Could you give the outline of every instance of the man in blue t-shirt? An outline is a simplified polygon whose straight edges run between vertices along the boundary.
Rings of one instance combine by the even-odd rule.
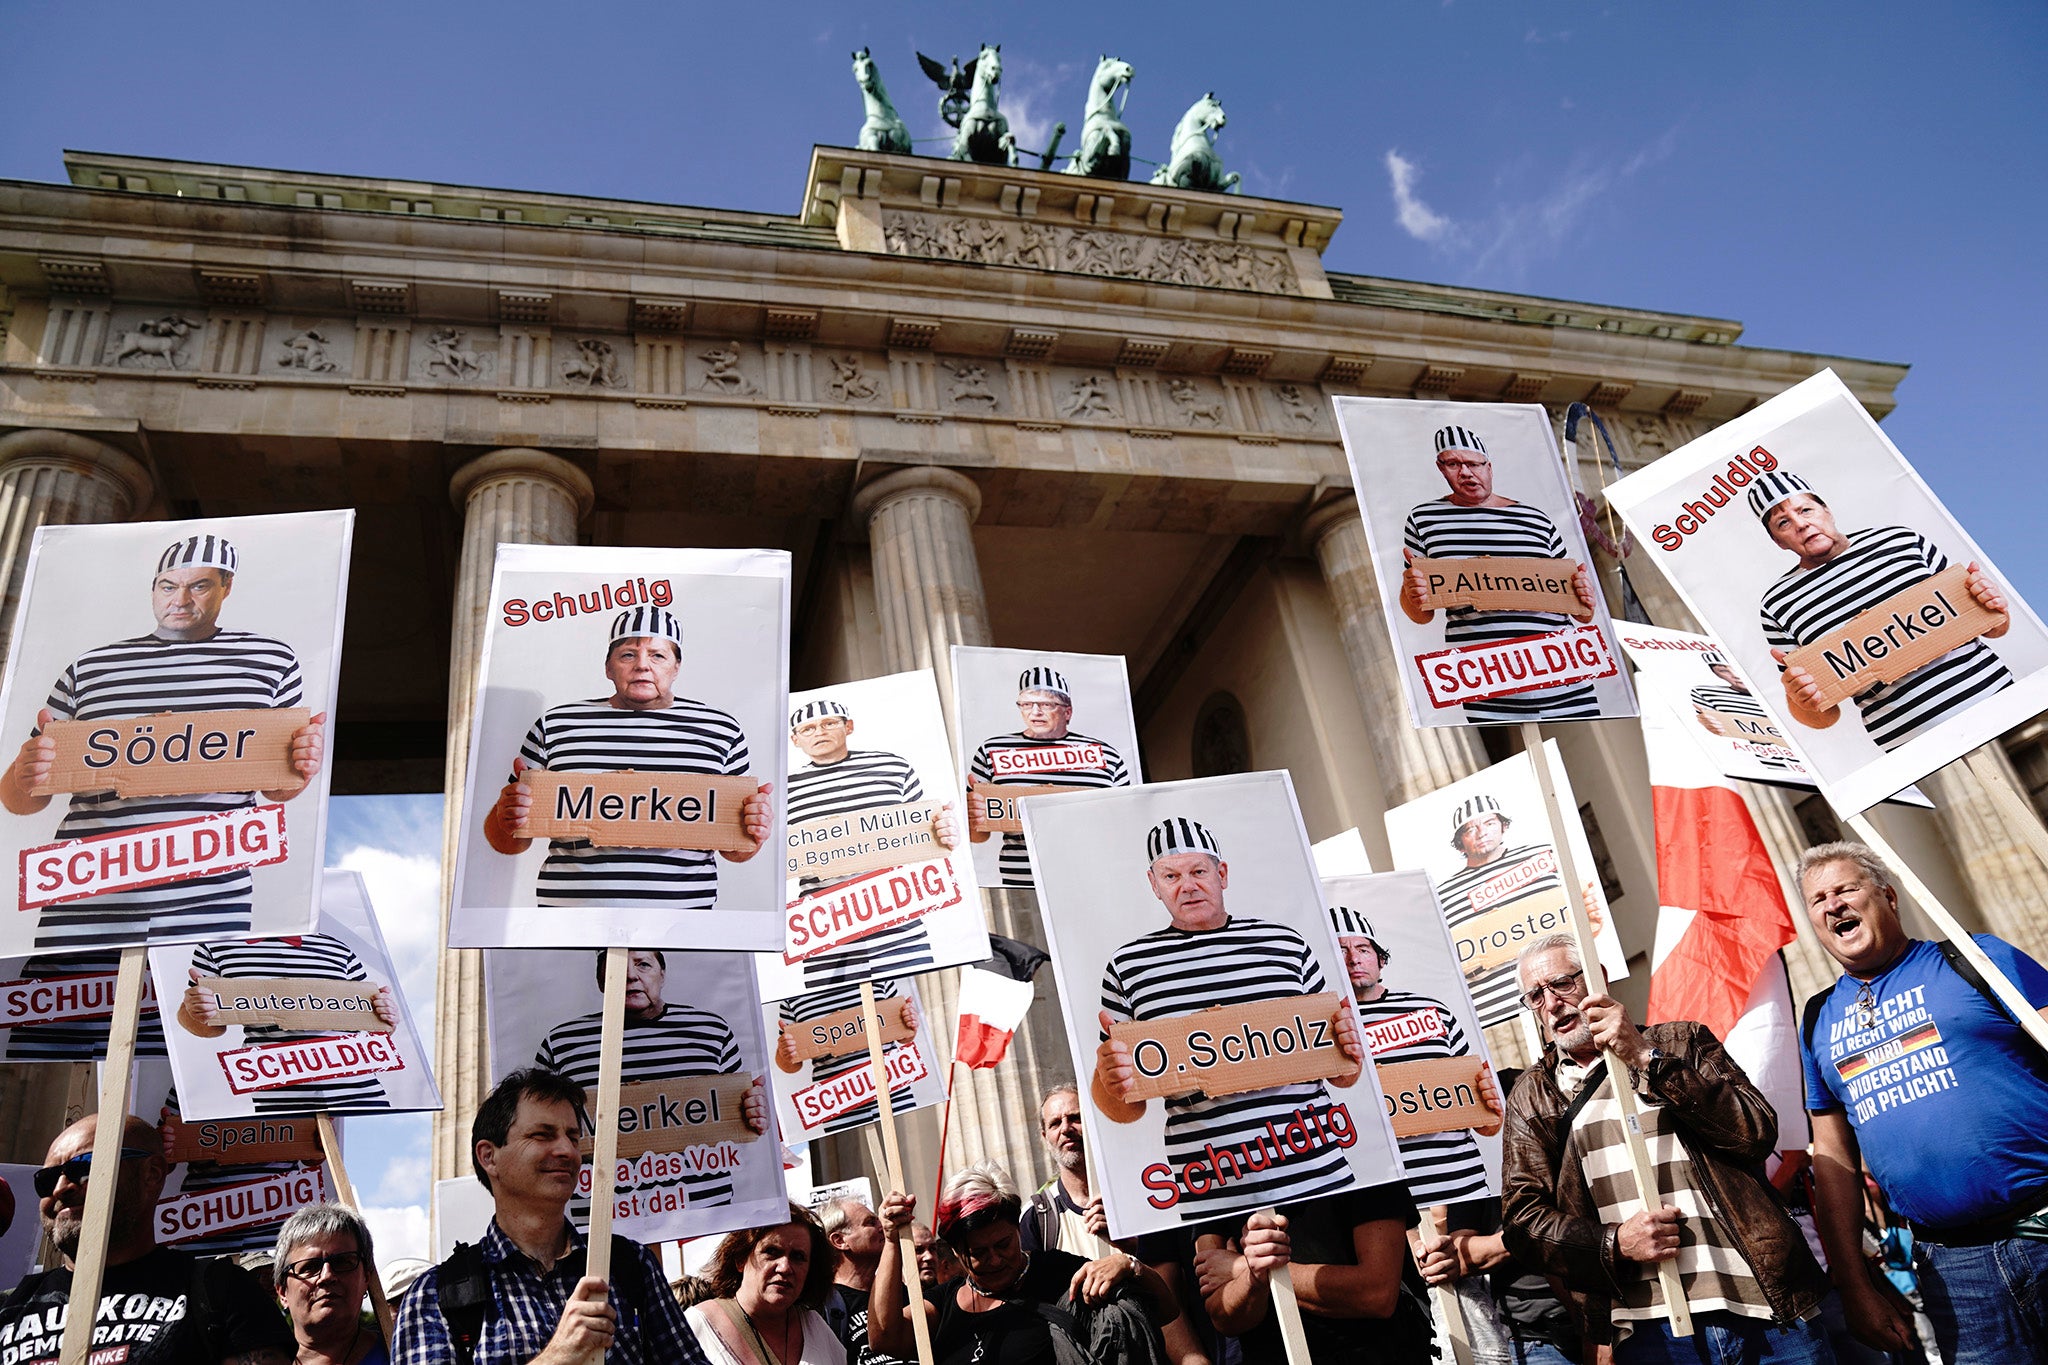
[[[1863,1204],[1859,1156],[1918,1239],[1922,1293],[1948,1365],[2048,1365],[2048,1186],[2048,1062],[2005,1011],[1950,965],[1942,944],[1908,938],[1901,925],[1890,869],[1868,847],[1834,842],[1807,850],[1800,864],[1800,884],[1809,917],[1823,945],[1846,971],[1809,1011],[1803,1054],[1808,1106],[1813,1118],[1816,1221],[1850,1326],[1860,1339],[1879,1350],[1907,1351],[1917,1339],[1910,1319],[1877,1290],[1861,1250]],[[2036,1008],[2048,1005],[2048,971],[1995,936],[1977,935],[1984,953]]]

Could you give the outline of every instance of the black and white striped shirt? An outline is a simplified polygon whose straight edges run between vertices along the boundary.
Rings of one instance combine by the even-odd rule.
[[[1760,610],[1761,627],[1772,646],[1788,651],[1818,640],[1867,609],[1949,567],[1948,558],[1917,531],[1893,525],[1856,531],[1848,537],[1850,548],[1835,559],[1811,569],[1794,568],[1765,590]],[[1888,752],[1946,718],[1949,713],[2013,685],[2007,665],[1981,640],[1973,640],[1890,684],[1877,685],[1854,697],[1867,733]]]
[[[1034,739],[1020,733],[993,737],[981,743],[970,764],[970,775],[988,785],[1051,786],[1095,789],[1131,785],[1130,774],[1120,754],[1109,744],[1074,731],[1059,739]],[[1027,777],[996,777],[991,756],[995,752],[1049,747],[1063,745],[1101,745],[1104,762],[1095,767],[1033,773]],[[1020,832],[1003,833],[999,861],[1000,880],[1004,887],[1032,888],[1034,884],[1024,837]]]
[[[110,1031],[110,1016],[20,1026],[0,1031],[0,1058],[10,1062],[104,1060]],[[105,976],[105,998],[111,1003],[114,977],[119,965],[119,950],[53,957],[33,957],[20,962],[19,980],[48,980],[85,976]],[[136,1051],[140,1057],[166,1057],[168,1053],[161,1015],[153,1002],[146,1000],[138,1018]],[[0,976],[7,975],[7,968],[0,965]]]
[[[57,720],[111,720],[168,712],[284,708],[302,705],[303,687],[298,658],[288,645],[250,632],[221,630],[205,641],[172,641],[149,635],[114,642],[83,654],[58,679],[45,704]],[[70,950],[133,941],[144,924],[149,941],[245,936],[251,927],[253,883],[249,870],[235,871],[117,891],[45,907],[37,926],[36,948]],[[73,793],[55,835],[58,840],[99,836],[253,807],[259,798],[252,792],[121,798],[107,791]]]
[[[316,1164],[293,1161],[229,1164],[211,1161],[186,1162],[180,1190],[164,1197],[170,1199],[248,1184],[286,1174],[316,1168]],[[253,1226],[237,1228],[168,1243],[193,1255],[233,1255],[274,1249],[278,1229],[297,1208],[282,1208],[275,1218]],[[163,1109],[172,1119],[182,1119],[181,1104],[174,1086],[167,1094]]]
[[[530,727],[519,753],[529,764],[557,772],[595,773],[631,769],[642,772],[745,775],[750,759],[745,735],[734,717],[709,705],[678,697],[668,709],[643,711],[615,708],[603,697],[551,707]],[[599,847],[585,840],[552,840],[538,879],[538,903],[544,906],[656,905],[685,909],[709,909],[715,904],[718,890],[717,856],[709,850]]]
[[[781,1002],[778,1019],[783,1023],[797,1025],[860,1005],[861,997],[857,983],[817,990]],[[856,1041],[856,1050],[840,1055],[815,1058],[807,1063],[809,1080],[804,1080],[802,1070],[792,1080],[796,1086],[820,1082],[869,1067],[870,1061],[864,1039]],[[879,1110],[872,1099],[827,1121],[820,1135],[828,1136],[879,1120]],[[890,1089],[892,1113],[903,1114],[916,1107],[909,1084]],[[905,993],[905,985],[894,980],[877,980],[872,984],[877,1000]],[[885,1055],[895,1049],[885,1047]]]
[[[1563,884],[1556,867],[1555,851],[1545,843],[1504,849],[1498,858],[1481,866],[1464,868],[1436,887],[1436,895],[1455,940],[1461,926],[1540,894],[1555,898]],[[1514,1019],[1520,1006],[1518,972],[1513,956],[1466,979],[1481,1027],[1488,1027]],[[1477,910],[1470,901],[1474,888],[1511,873],[1519,866],[1547,859],[1550,866],[1533,874],[1511,892]]]
[[[1115,1022],[1178,1017],[1216,1005],[1237,1005],[1328,990],[1319,962],[1301,935],[1279,923],[1232,916],[1217,930],[1189,931],[1169,926],[1123,945],[1107,961],[1101,988],[1101,1006]],[[1225,1172],[1228,1177],[1199,1192],[1183,1183],[1179,1207],[1209,1217],[1231,1210],[1304,1200],[1348,1188],[1353,1182],[1342,1148],[1331,1143],[1273,1161],[1268,1126],[1282,1132],[1301,1115],[1330,1108],[1330,1097],[1322,1081],[1310,1081],[1215,1098],[1200,1094],[1166,1099],[1165,1154],[1177,1177],[1192,1164],[1207,1170],[1210,1147],[1231,1155],[1246,1153]]]
[[[1404,546],[1419,557],[1456,559],[1495,556],[1562,559],[1571,557],[1564,538],[1546,513],[1526,505],[1466,507],[1442,499],[1413,508],[1404,525]],[[1591,682],[1528,690],[1491,700],[1464,702],[1463,711],[1470,722],[1490,723],[1599,718],[1598,702]],[[1452,647],[1492,643],[1571,629],[1576,623],[1564,614],[1538,611],[1484,611],[1463,607],[1445,609],[1445,642]]]
[[[324,934],[309,934],[297,940],[271,939],[203,944],[194,953],[190,964],[202,977],[247,978],[295,977],[367,983],[367,970],[352,949],[338,939]],[[388,1097],[378,1076],[369,1075],[293,1084],[255,1091],[249,1096],[256,1114],[383,1112],[389,1108]],[[329,1032],[289,1030],[267,1025],[244,1025],[244,1047],[344,1036]]]
[[[835,764],[807,764],[790,772],[788,822],[793,827],[802,822],[923,800],[922,784],[908,761],[883,751],[852,751]],[[915,919],[803,960],[803,986],[807,988],[873,979],[882,975],[906,975],[931,969],[936,962],[923,919]],[[820,878],[806,877],[799,881],[800,894],[811,895],[830,889]]]
[[[1417,1205],[1443,1203],[1486,1196],[1486,1173],[1483,1158],[1471,1130],[1459,1129],[1398,1139],[1405,1181]],[[1373,1054],[1377,1065],[1471,1056],[1471,1047],[1455,1015],[1441,1003],[1422,994],[1388,989],[1375,1002],[1358,1001],[1360,1020],[1366,1028],[1421,1011],[1435,1011],[1445,1031],[1445,1036],[1422,1038]]]
[[[1766,708],[1751,693],[1723,685],[1704,685],[1692,689],[1688,698],[1696,708],[1762,721],[1769,725],[1774,733],[1782,735]],[[1776,769],[1803,772],[1803,767],[1789,749],[1776,747],[1759,740],[1750,740],[1753,746],[1749,752],[1762,765]],[[1751,738],[1737,733],[1725,737],[1740,740]]]
[[[650,1021],[624,1017],[621,1084],[702,1076],[743,1074],[745,1066],[735,1034],[725,1019],[706,1010],[665,1002],[661,1016]],[[567,1076],[587,1089],[594,1104],[602,1049],[602,1013],[567,1020],[549,1031],[536,1054],[534,1063]],[[639,1189],[684,1184],[690,1204],[720,1204],[732,1201],[731,1172],[707,1170],[640,1184]],[[577,1220],[587,1216],[587,1200],[578,1196],[570,1215]],[[591,1121],[587,1111],[583,1118],[587,1131]]]

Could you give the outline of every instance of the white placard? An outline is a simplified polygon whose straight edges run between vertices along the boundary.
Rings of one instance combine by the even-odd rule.
[[[792,1143],[833,1135],[876,1121],[879,1116],[864,1029],[855,1033],[818,1022],[861,1008],[858,985],[825,988],[764,1006],[764,1023],[776,1053],[772,1079],[781,1133]],[[906,1000],[917,1025],[913,1037],[885,1045],[884,1055],[891,1083],[892,1112],[899,1115],[944,1102],[946,1079],[914,979],[885,978],[872,984],[880,1010],[899,1014]],[[797,1060],[798,1045],[815,1029],[822,1039],[830,1029],[830,1054]],[[885,1037],[893,1022],[884,1017]]]

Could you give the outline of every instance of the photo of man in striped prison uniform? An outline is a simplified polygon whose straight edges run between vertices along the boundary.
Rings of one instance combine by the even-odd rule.
[[[119,949],[84,954],[19,958],[18,981],[62,983],[80,978],[99,978],[89,987],[108,1012],[97,1016],[0,1028],[0,1062],[104,1060],[109,1036],[114,984],[120,956]],[[168,1054],[162,1019],[145,973],[142,1007],[138,1019],[136,1055],[141,1058],[165,1058]],[[13,977],[9,964],[0,964],[0,977]]]
[[[1752,756],[1764,767],[1802,774],[1806,770],[1789,749],[1765,741],[1726,726],[1711,714],[1715,712],[1752,719],[1768,727],[1771,734],[1782,738],[1767,710],[1752,694],[1722,654],[1709,650],[1700,655],[1700,660],[1721,685],[1699,685],[1690,690],[1689,697],[1700,725],[1715,735],[1750,743]]]
[[[1465,867],[1436,887],[1437,898],[1455,942],[1462,926],[1526,900],[1555,899],[1564,889],[1554,847],[1545,843],[1507,847],[1505,837],[1512,821],[1492,795],[1476,794],[1460,804],[1453,812],[1452,846],[1465,858]],[[1514,1018],[1519,1003],[1512,959],[1479,970],[1461,962],[1481,1027],[1488,1027]],[[1484,889],[1496,884],[1512,888],[1495,897],[1489,897]],[[1480,891],[1485,904],[1474,906],[1474,891]]]
[[[748,743],[739,721],[723,710],[674,694],[685,647],[680,625],[667,610],[644,604],[620,612],[612,624],[602,666],[613,695],[552,706],[529,727],[507,783],[485,817],[484,834],[492,849],[511,857],[524,853],[533,841],[524,832],[533,794],[520,775],[530,767],[556,772],[599,773],[630,769],[639,772],[745,776],[749,765]],[[717,858],[710,850],[602,847],[582,839],[553,839],[538,876],[537,903],[542,906],[655,906],[692,910],[713,908],[718,892]],[[717,855],[735,863],[757,855],[771,828],[770,784],[762,784],[742,807],[742,822],[754,846]]]
[[[850,749],[855,720],[844,705],[831,699],[815,699],[792,712],[791,741],[809,760],[790,772],[788,822],[791,827],[804,822],[924,800],[922,783],[908,761],[887,751]],[[805,959],[802,965],[804,989],[931,970],[936,961],[923,920],[914,919]],[[939,844],[950,850],[958,845],[958,821],[949,802],[936,816],[933,828]],[[840,883],[807,876],[799,880],[799,896],[821,893]]]
[[[1138,1076],[1129,1046],[1110,1037],[1110,1025],[1127,1021],[1173,1018],[1206,1009],[1328,991],[1321,965],[1303,935],[1282,923],[1230,915],[1223,904],[1229,870],[1214,836],[1199,822],[1175,816],[1155,825],[1147,835],[1148,883],[1172,922],[1117,949],[1107,960],[1101,986],[1100,1037],[1090,1094],[1099,1111],[1114,1123],[1132,1123],[1145,1112],[1148,1101],[1125,1098]],[[1189,1223],[1235,1210],[1303,1200],[1344,1190],[1355,1183],[1341,1144],[1317,1140],[1327,1127],[1353,1132],[1348,1111],[1333,1104],[1325,1081],[1308,1081],[1212,1098],[1198,1090],[1166,1098],[1165,1153],[1182,1208]],[[1329,1083],[1343,1089],[1357,1080],[1368,1057],[1353,1014],[1345,1009],[1334,1027],[1339,1048],[1354,1065]],[[1310,1131],[1308,1150],[1277,1149],[1273,1135],[1293,1126]]]
[[[1033,665],[1020,675],[1017,704],[1021,727],[1018,733],[987,738],[977,749],[970,764],[970,786],[995,785],[1059,786],[1089,789],[1131,785],[1130,774],[1122,756],[1108,743],[1070,730],[1073,708],[1071,689],[1065,676],[1053,668]],[[1032,770],[1028,776],[997,776],[994,754],[1061,746],[1101,746],[1101,763],[1050,770]],[[998,865],[1003,887],[1034,888],[1028,854],[1022,833],[1004,831]],[[989,831],[969,832],[973,842],[985,842]]]
[[[1782,467],[1758,476],[1746,499],[1774,544],[1798,556],[1798,564],[1765,589],[1759,616],[1774,659],[1784,667],[1789,651],[1817,640],[1869,608],[1949,567],[1948,557],[1922,535],[1904,526],[1880,526],[1842,534],[1824,500],[1798,475]],[[2012,686],[2014,679],[2003,661],[1981,638],[1950,651],[1893,683],[1880,683],[1853,698],[1868,735],[1882,748],[1891,751],[1960,709]],[[1803,667],[1786,666],[1782,676],[1793,719],[1812,729],[1830,728],[1841,716],[1840,706],[1822,708],[1819,685]],[[1968,569],[1969,594],[1986,610],[2005,614],[2010,609],[2001,588],[1973,562]],[[1984,633],[1995,639],[2007,633],[2009,620]]]
[[[857,983],[811,991],[782,1001],[778,1009],[777,1067],[784,1073],[808,1078],[794,1083],[795,1089],[868,1069],[870,1060],[864,1035],[846,1042],[847,1052],[800,1061],[796,1058],[796,1038],[805,1023],[861,1005],[861,994]],[[873,990],[881,1010],[892,1008],[882,1002],[891,997],[901,996],[897,1009],[903,1025],[915,1035],[918,1028],[917,1010],[910,982],[886,979],[873,981]],[[879,1108],[871,1099],[826,1121],[818,1135],[828,1136],[879,1120]],[[891,1112],[902,1114],[916,1107],[909,1083],[890,1089]],[[914,1038],[884,1047],[885,1058],[901,1048],[918,1046]]]
[[[744,1074],[746,1066],[735,1034],[728,1021],[713,1012],[665,1000],[666,954],[660,949],[633,949],[628,956],[621,1076],[622,1084],[703,1076]],[[535,1055],[534,1064],[567,1076],[595,1096],[599,1080],[603,1019],[602,1011],[562,1022],[549,1030]],[[664,1187],[682,1184],[689,1205],[730,1203],[733,1194],[730,1170],[692,1171],[657,1183]],[[744,1102],[742,1119],[757,1135],[770,1132],[765,1076],[755,1077]],[[572,1199],[571,1218],[580,1221],[588,1217],[588,1198],[579,1194]],[[601,991],[605,985],[607,950],[596,951],[596,979]],[[584,1132],[594,1132],[590,1114],[583,1114]]]
[[[333,1198],[321,1162],[275,1161],[248,1163],[227,1163],[216,1161],[185,1162],[178,1190],[166,1196],[166,1203],[196,1195],[219,1195],[222,1208],[232,1215],[254,1205],[252,1196],[235,1194],[237,1187],[247,1186],[289,1175],[316,1174],[322,1183],[323,1198]],[[277,1209],[275,1215],[254,1223],[181,1238],[158,1237],[161,1243],[198,1256],[232,1256],[273,1250],[278,1227],[300,1206],[292,1204]],[[183,1121],[181,1104],[175,1086],[167,1092],[160,1114],[160,1129],[168,1146],[170,1123]]]
[[[369,974],[357,954],[337,937],[318,934],[200,945],[191,958],[188,985],[177,1012],[177,1022],[190,1034],[207,1039],[224,1036],[228,1026],[215,1021],[222,1004],[216,993],[199,985],[202,978],[267,978],[290,977],[367,983]],[[349,1113],[380,1112],[389,1108],[388,1095],[375,1074],[297,1083],[256,1091],[249,1097],[255,1114]],[[343,1032],[291,1030],[270,1025],[243,1025],[243,1047],[344,1037]],[[379,985],[373,1009],[377,1019],[393,1030],[401,1024],[399,1006],[389,985]]]
[[[1398,602],[1403,613],[1416,624],[1429,624],[1436,612],[1422,605],[1428,587],[1423,571],[1412,566],[1415,558],[1460,559],[1494,556],[1569,559],[1568,545],[1555,523],[1541,510],[1495,493],[1493,467],[1480,436],[1453,424],[1435,432],[1436,464],[1451,490],[1442,498],[1411,509],[1403,528],[1405,570]],[[1594,618],[1596,601],[1588,567],[1580,562],[1571,579],[1584,611],[1569,615],[1543,611],[1485,611],[1463,606],[1445,609],[1444,640],[1452,648],[1493,643],[1562,631]],[[1598,718],[1599,708],[1592,682],[1538,688],[1462,705],[1467,721],[1484,724]]]
[[[300,660],[289,646],[271,637],[222,627],[218,621],[238,574],[239,552],[221,535],[197,534],[170,545],[160,556],[150,585],[155,630],[87,651],[60,675],[37,718],[36,730],[0,777],[0,805],[17,816],[41,812],[53,798],[35,789],[55,768],[56,744],[42,733],[52,720],[115,720],[169,712],[290,708],[303,704]],[[136,940],[185,941],[246,936],[251,928],[254,880],[246,868],[100,894],[45,907],[37,924],[35,948],[72,950]],[[300,794],[319,773],[324,756],[324,712],[293,733],[290,752],[296,783],[280,790],[121,798],[110,791],[73,793],[54,835],[57,841],[103,836],[254,807],[259,801],[285,803]]]
[[[1371,1048],[1375,1065],[1472,1056],[1472,1048],[1457,1017],[1440,1001],[1418,993],[1391,989],[1382,976],[1393,955],[1380,943],[1367,916],[1338,905],[1329,910],[1369,1048],[1373,1027],[1425,1011],[1435,1015],[1434,1036],[1422,1036],[1384,1050]],[[1408,1192],[1418,1205],[1443,1204],[1486,1196],[1486,1166],[1473,1134],[1489,1136],[1500,1130],[1499,1120],[1481,1129],[1455,1129],[1397,1139]],[[1498,1115],[1505,1112],[1490,1064],[1482,1064],[1479,1090],[1483,1101]]]

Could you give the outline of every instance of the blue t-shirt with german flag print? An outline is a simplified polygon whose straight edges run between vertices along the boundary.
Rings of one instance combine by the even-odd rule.
[[[1952,968],[1935,942],[1914,940],[1896,963],[1869,982],[1868,1004],[1858,1004],[1863,984],[1845,973],[1830,989],[1802,1055],[1809,1111],[1844,1111],[1856,1133],[1866,1162],[1892,1205],[1913,1222],[1940,1230],[2031,1211],[2048,1199],[2048,1063],[2008,1016]],[[2048,971],[1998,937],[1975,935],[1986,955],[2037,1009],[2048,1004]]]

